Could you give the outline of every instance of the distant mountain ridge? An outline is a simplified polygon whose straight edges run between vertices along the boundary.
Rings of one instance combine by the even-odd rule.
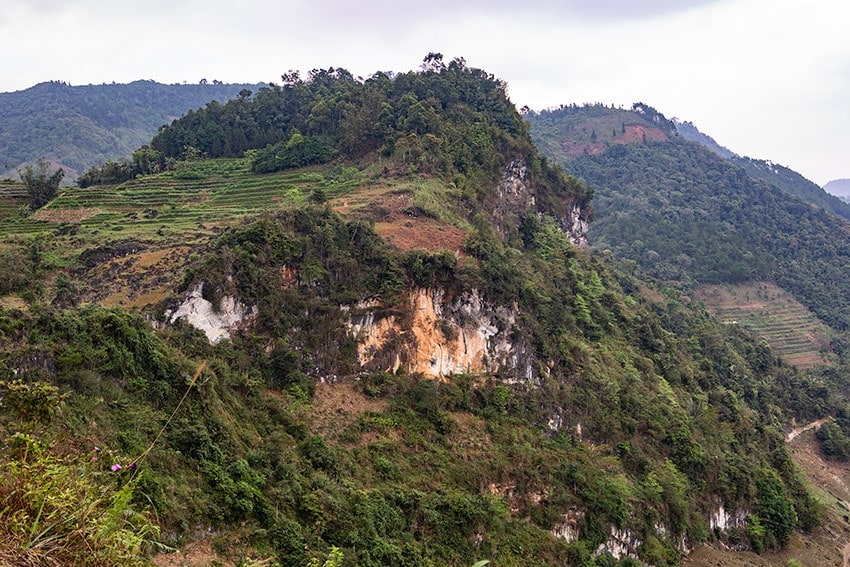
[[[612,250],[616,256],[636,261],[651,277],[688,288],[706,284],[774,281],[836,330],[850,329],[850,287],[843,272],[850,253],[846,243],[848,213],[846,205],[791,170],[766,161],[747,158],[727,159],[664,128],[671,122],[642,105],[634,111],[596,106],[572,107],[528,115],[534,140],[544,153],[593,187],[596,218],[587,236],[591,247]],[[650,136],[635,143],[616,143],[631,123],[665,132],[670,140],[653,141]],[[594,135],[600,151],[566,151]]]
[[[755,178],[760,179],[805,201],[816,205],[835,215],[850,220],[850,205],[828,190],[817,185],[791,169],[774,163],[770,160],[756,159],[744,156],[740,156],[716,142],[712,137],[700,132],[692,122],[682,121],[672,118],[679,134],[687,140],[695,142],[724,158],[732,161],[744,167],[748,174]],[[846,190],[846,196],[850,196],[850,181]]]
[[[836,179],[830,181],[822,188],[827,192],[846,202],[850,199],[850,179]]]
[[[670,120],[674,123],[679,134],[687,140],[698,143],[715,153],[727,159],[739,157],[734,152],[716,142],[712,137],[702,133],[691,121],[681,121],[674,117]]]
[[[73,182],[79,173],[106,160],[127,156],[140,146],[148,142],[161,126],[193,109],[203,106],[213,100],[224,102],[238,96],[243,89],[256,90],[261,85],[212,83],[167,85],[148,80],[140,80],[127,84],[111,84],[75,86],[56,81],[41,83],[25,90],[0,94],[0,178],[15,177],[17,168],[42,158],[66,169],[66,181]]]

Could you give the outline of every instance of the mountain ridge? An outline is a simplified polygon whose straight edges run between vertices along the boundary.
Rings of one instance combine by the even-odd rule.
[[[555,112],[531,116],[532,132],[546,154],[595,188],[598,217],[589,234],[591,246],[611,247],[618,255],[638,261],[651,276],[689,286],[699,283],[737,282],[760,278],[776,280],[782,286],[796,286],[789,291],[832,326],[842,331],[850,326],[843,303],[843,294],[811,278],[808,273],[816,273],[841,286],[847,220],[787,190],[791,183],[767,183],[775,177],[792,181],[803,178],[785,168],[746,158],[728,160],[698,144],[675,138],[665,141],[611,145],[600,153],[575,155],[564,152],[558,141],[565,132],[562,123],[600,114],[621,121],[628,119],[628,110],[574,107]],[[818,254],[822,263],[806,272],[795,267],[812,261]]]
[[[262,85],[221,84],[167,85],[148,80],[140,80],[125,84],[82,85],[74,86],[58,81],[44,82],[24,90],[0,94],[0,177],[15,177],[16,170],[28,163],[32,164],[43,158],[67,170],[67,182],[73,182],[79,173],[108,159],[127,157],[137,148],[150,140],[159,127],[193,109],[204,105],[216,98],[227,100],[235,97],[244,89],[255,89]]]
[[[834,214],[850,220],[850,206],[845,202],[839,199],[798,173],[789,168],[765,159],[757,159],[739,155],[720,145],[711,137],[701,132],[692,122],[673,120],[678,132],[686,139],[697,143],[726,159],[742,165],[747,172],[754,177],[759,178],[792,194],[806,201],[817,205]]]

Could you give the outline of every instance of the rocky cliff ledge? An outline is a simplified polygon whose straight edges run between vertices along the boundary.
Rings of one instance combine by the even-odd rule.
[[[449,300],[442,289],[419,289],[409,292],[403,308],[392,312],[384,310],[373,304],[361,304],[351,310],[350,330],[358,339],[358,361],[363,370],[413,372],[436,378],[458,373],[499,372],[510,380],[534,381],[535,373],[530,346],[515,336],[517,309],[491,306],[484,301],[476,289]]]

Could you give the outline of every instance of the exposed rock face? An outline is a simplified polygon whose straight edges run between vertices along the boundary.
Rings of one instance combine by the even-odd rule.
[[[709,523],[711,531],[717,530],[721,532],[726,532],[733,528],[744,528],[749,514],[743,510],[739,510],[727,512],[722,504],[717,509],[710,514]]]
[[[610,553],[613,557],[619,560],[628,557],[637,557],[637,551],[643,542],[639,539],[635,533],[630,530],[621,530],[611,525],[608,539],[597,549],[596,554]]]
[[[521,340],[513,340],[511,336],[516,324],[516,309],[489,306],[475,289],[449,301],[442,289],[418,289],[410,292],[406,300],[407,308],[399,312],[381,312],[376,305],[358,305],[351,317],[350,330],[358,339],[358,362],[362,368],[372,370],[413,372],[436,378],[458,373],[503,372],[509,381],[534,381],[535,374],[530,346]]]
[[[585,511],[575,507],[571,507],[563,517],[563,520],[555,525],[552,530],[553,535],[563,539],[568,543],[577,540],[580,536],[580,531],[579,526],[585,515]]]
[[[514,219],[528,210],[536,208],[536,199],[528,178],[528,169],[523,160],[517,159],[510,162],[504,171],[501,179],[497,187],[498,200],[494,213],[496,224],[504,234],[515,228]]]
[[[56,365],[55,361],[49,352],[44,352],[36,348],[8,361],[7,363],[12,372],[16,376],[37,369],[42,369],[52,374],[56,373]]]
[[[231,332],[248,324],[256,318],[258,311],[256,306],[249,308],[233,297],[225,296],[221,301],[217,311],[211,302],[203,298],[203,282],[197,285],[175,311],[168,310],[164,315],[171,324],[184,317],[189,324],[205,333],[210,343],[215,344],[224,339],[228,339]]]
[[[523,159],[515,159],[508,164],[497,187],[497,194],[498,200],[493,213],[496,226],[504,234],[516,229],[516,219],[530,210],[537,210],[537,200],[534,189],[529,181],[528,168]],[[587,246],[588,219],[586,213],[578,204],[574,204],[566,214],[558,215],[558,221],[561,228],[567,235],[574,245],[583,247]]]
[[[572,208],[569,214],[558,218],[560,227],[568,236],[572,244],[581,247],[586,247],[588,243],[587,238],[589,223],[585,213],[580,206],[576,204]]]
[[[747,509],[740,509],[727,511],[722,503],[710,513],[709,520],[709,526],[716,538],[723,539],[733,530],[745,531],[750,513]],[[730,545],[730,548],[741,551],[748,550],[749,546],[745,543],[739,542]]]

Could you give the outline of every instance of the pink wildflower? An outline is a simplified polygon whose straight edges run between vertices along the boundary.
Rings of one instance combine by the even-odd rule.
[[[116,472],[122,469],[123,467],[119,464],[115,463],[117,464],[113,464],[110,468],[111,471]]]

